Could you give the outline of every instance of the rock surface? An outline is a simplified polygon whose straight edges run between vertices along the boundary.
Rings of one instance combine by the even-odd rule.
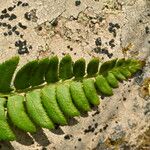
[[[150,77],[150,0],[62,0],[28,0],[24,1],[10,0],[0,2],[0,60],[1,62],[15,55],[20,55],[21,60],[20,67],[30,60],[41,58],[51,55],[58,55],[60,58],[68,52],[75,60],[83,56],[88,61],[92,56],[97,56],[104,61],[115,58],[137,58],[146,61],[146,65],[142,73],[138,73],[135,78],[120,84],[120,88],[114,90],[114,96],[102,99],[101,104],[98,108],[95,108],[87,115],[70,120],[69,126],[61,127],[53,131],[42,129],[35,134],[26,134],[16,130],[18,140],[11,142],[0,142],[0,149],[5,150],[9,149],[22,150],[31,150],[35,149],[42,150],[48,149],[53,150],[70,150],[74,149],[81,150],[110,150],[114,149],[127,150],[142,149],[146,150],[150,149],[150,143],[147,142],[150,140],[150,98],[148,94],[143,96],[142,86],[147,86],[149,85],[149,81],[144,85],[143,81]]]

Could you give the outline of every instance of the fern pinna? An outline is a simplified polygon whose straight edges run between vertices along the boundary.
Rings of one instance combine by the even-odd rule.
[[[79,116],[81,112],[86,112],[91,110],[91,106],[96,106],[100,104],[100,99],[97,93],[104,95],[109,96],[113,95],[113,88],[118,88],[118,82],[129,78],[140,69],[142,68],[142,62],[138,60],[130,59],[114,59],[100,64],[99,58],[94,58],[90,60],[87,66],[86,65],[85,59],[81,58],[74,63],[70,55],[67,55],[62,58],[60,62],[57,56],[54,56],[50,58],[45,58],[41,60],[35,60],[30,62],[25,65],[18,71],[13,80],[13,76],[19,62],[19,57],[14,57],[6,61],[0,65],[0,94],[1,92],[0,101],[0,140],[15,140],[16,136],[10,126],[10,122],[18,128],[26,132],[36,132],[38,126],[43,128],[54,129],[56,124],[59,125],[67,125],[68,119],[71,117]]]

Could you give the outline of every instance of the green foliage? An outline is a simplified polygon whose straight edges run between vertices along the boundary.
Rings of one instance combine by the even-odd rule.
[[[98,88],[101,93],[109,96],[113,95],[113,92],[111,87],[107,81],[104,77],[103,75],[98,75],[96,78],[96,84]]]
[[[69,85],[67,84],[62,84],[58,85],[56,89],[57,101],[59,105],[60,108],[65,115],[65,116],[69,117],[73,117],[81,115],[80,114],[76,107],[74,106],[71,96],[69,88]]]
[[[23,105],[24,100],[24,96],[19,95],[16,95],[8,97],[7,107],[9,116],[14,125],[15,125],[19,128],[27,132],[35,132],[36,130],[36,128],[29,118],[25,111],[24,104]]]
[[[70,90],[72,98],[73,101],[75,105],[78,109],[79,111],[84,112],[89,111],[90,109],[90,107],[88,101],[86,97],[83,89],[82,84],[81,82],[72,81],[70,84]]]
[[[43,105],[45,108],[47,113],[51,119],[55,124],[66,125],[67,123],[67,121],[65,117],[59,107],[57,102],[56,95],[56,86],[54,85],[50,85],[45,87],[41,90],[41,97]]]
[[[52,57],[50,58],[47,70],[45,74],[45,79],[47,83],[53,83],[58,81],[59,80],[58,73],[58,68],[59,60],[57,56]]]
[[[70,55],[65,55],[67,56],[64,56],[60,62],[59,69],[59,77],[63,80],[69,79],[73,77],[73,64],[72,59]]]
[[[0,64],[0,92],[3,93],[7,93],[11,91],[13,89],[10,87],[13,75],[16,69],[19,62],[19,57],[12,57],[11,59],[4,62],[5,63]]]
[[[95,105],[96,106],[100,104],[100,99],[99,101],[100,97],[99,99],[95,86],[94,81],[93,79],[84,79],[83,82],[83,88],[86,96],[90,104]]]
[[[8,141],[12,141],[16,139],[16,138],[13,132],[10,128],[9,124],[7,123],[7,119],[5,115],[5,107],[4,106],[6,102],[6,99],[2,98],[0,98],[0,141],[4,141],[4,140]]]
[[[40,127],[51,129],[54,129],[55,124],[60,125],[66,125],[69,118],[79,116],[81,112],[86,112],[91,110],[91,106],[95,106],[99,105],[100,101],[98,94],[102,95],[109,96],[113,95],[113,88],[117,88],[119,81],[127,80],[129,78],[140,69],[142,68],[142,64],[140,60],[126,59],[116,59],[104,62],[99,68],[99,58],[93,58],[88,64],[86,69],[86,64],[84,59],[82,58],[78,60],[73,64],[73,62],[70,56],[67,55],[61,59],[60,64],[57,56],[52,57],[43,59],[39,61],[35,60],[28,63],[19,70],[16,75],[13,83],[15,88],[13,92],[11,92],[12,96],[8,95],[8,100],[0,97],[0,140],[14,140],[15,136],[11,130],[9,125],[7,121],[7,117],[5,114],[5,107],[7,108],[7,112],[11,121],[15,126],[24,131],[29,132],[35,132],[36,128],[35,124]],[[11,87],[11,81],[15,70],[19,60],[16,56],[0,65],[0,74],[3,75],[0,81],[4,86],[4,90],[0,84],[0,92],[6,92],[10,91]],[[43,84],[45,81],[51,84],[45,85]],[[70,78],[74,76],[76,80]],[[7,100],[7,106],[4,105]],[[63,80],[59,81],[59,78]],[[42,84],[44,86],[38,86]],[[20,96],[19,92],[22,92]],[[5,71],[3,74],[3,70]]]
[[[30,81],[35,70],[38,66],[38,62],[39,61],[35,60],[33,61],[32,61],[28,63],[19,70],[16,75],[14,81],[14,85],[17,90],[21,89],[25,89],[29,87],[30,87]]]
[[[37,86],[45,82],[45,74],[48,68],[49,60],[49,58],[45,58],[41,60],[38,62],[38,66],[37,64],[36,67],[33,72],[30,79],[30,85],[33,86]]]
[[[80,79],[83,78],[84,74],[85,76],[85,71],[86,63],[84,58],[80,58],[82,59],[78,59],[74,64],[73,69],[73,73],[76,79]]]
[[[94,76],[95,76],[98,71],[99,67],[99,58],[93,58],[93,60],[92,58],[88,64],[87,69],[87,73],[89,77]]]
[[[53,123],[48,116],[42,105],[42,104],[40,96],[40,91],[36,90],[32,91],[26,94],[26,103],[27,111],[30,116],[35,123],[41,127],[50,129],[54,129],[54,127]]]

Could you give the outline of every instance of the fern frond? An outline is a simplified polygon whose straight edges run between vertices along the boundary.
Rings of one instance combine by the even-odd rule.
[[[82,58],[73,63],[72,59],[70,55],[66,55],[61,59],[60,64],[57,56],[46,58],[39,61],[35,60],[28,63],[19,70],[16,75],[13,83],[14,83],[15,90],[9,94],[14,94],[8,96],[7,105],[7,110],[9,117],[14,125],[20,129],[27,132],[35,132],[37,126],[50,129],[54,129],[55,124],[60,125],[66,125],[69,118],[79,116],[81,112],[86,112],[91,110],[91,106],[96,106],[100,104],[100,99],[98,94],[109,96],[113,95],[113,88],[117,88],[119,84],[119,81],[126,80],[129,78],[140,69],[142,68],[142,64],[140,60],[126,59],[115,59],[102,63],[99,68],[99,58],[93,58],[86,67],[86,61]],[[14,140],[15,136],[11,130],[8,123],[5,114],[5,109],[4,105],[7,100],[3,98],[0,98],[0,140]],[[6,83],[5,90],[0,91],[10,91],[10,83],[15,69],[18,63],[18,57],[7,61],[0,65],[0,73],[5,76],[0,80],[5,86],[5,81]],[[7,66],[11,71],[7,74],[3,74],[1,69],[6,70]],[[48,85],[42,84],[46,81]],[[8,67],[12,66],[12,70]],[[18,94],[22,91],[22,95]],[[15,61],[14,65],[11,64]]]

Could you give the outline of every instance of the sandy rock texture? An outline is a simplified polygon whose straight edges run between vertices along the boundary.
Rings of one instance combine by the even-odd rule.
[[[110,97],[102,99],[98,108],[93,108],[93,110],[87,114],[70,120],[69,126],[61,127],[52,131],[43,128],[34,134],[27,134],[16,129],[16,133],[18,137],[17,141],[9,142],[0,142],[0,149],[5,150],[65,150],[117,150],[150,150],[150,99],[148,91],[148,87],[150,82],[150,0],[20,0],[0,0],[0,63],[18,54],[21,59],[19,67],[31,60],[53,55],[58,55],[60,58],[69,53],[74,60],[84,57],[88,62],[91,57],[97,56],[103,61],[115,58],[135,58],[146,61],[146,67],[140,72],[136,74],[134,78],[119,84],[119,89],[114,89],[114,95]],[[145,88],[147,93],[145,94]]]

